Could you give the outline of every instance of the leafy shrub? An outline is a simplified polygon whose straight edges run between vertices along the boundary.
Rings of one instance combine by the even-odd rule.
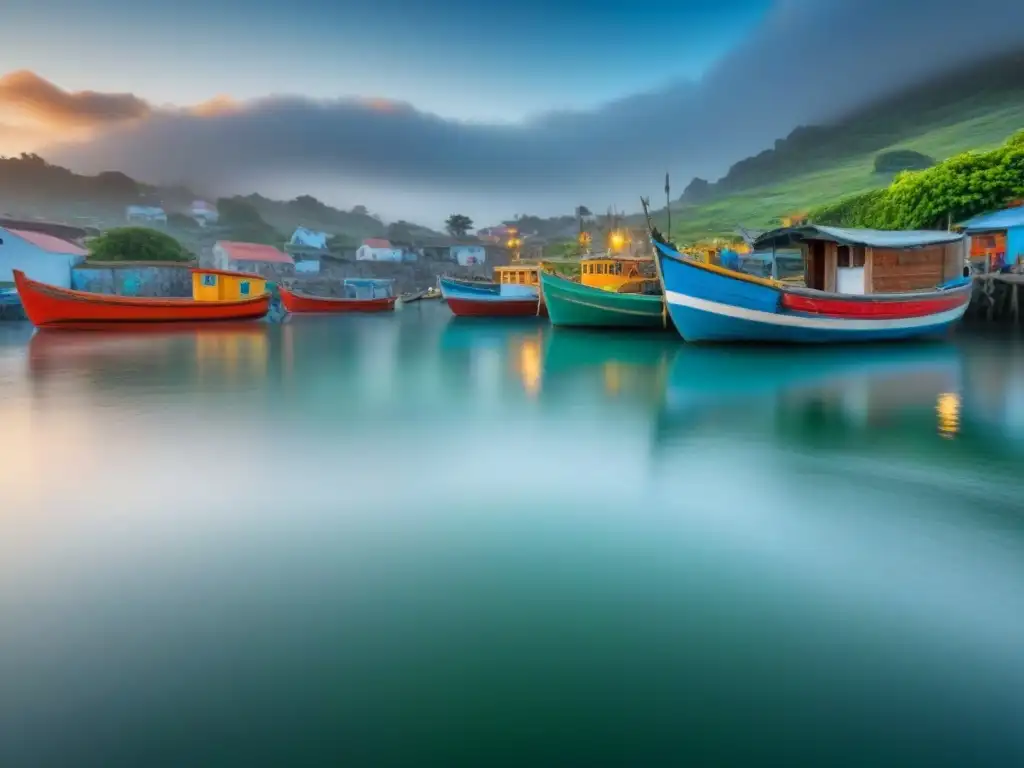
[[[194,256],[174,238],[160,231],[143,227],[124,227],[109,230],[88,242],[89,260],[96,261],[146,261],[185,262],[193,260]]]

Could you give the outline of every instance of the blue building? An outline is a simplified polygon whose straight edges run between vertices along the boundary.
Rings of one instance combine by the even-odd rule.
[[[995,271],[1011,268],[1024,262],[1024,206],[1017,206],[975,217],[959,225],[970,238],[970,257],[972,262],[984,272]]]
[[[13,270],[19,270],[31,279],[64,288],[71,288],[71,275],[73,267],[85,260],[87,251],[80,246],[50,234],[38,231],[7,227],[0,227],[0,283],[13,281]]]

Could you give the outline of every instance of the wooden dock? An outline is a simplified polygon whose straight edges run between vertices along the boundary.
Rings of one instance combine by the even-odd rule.
[[[989,321],[1009,321],[1016,325],[1020,324],[1021,308],[1021,287],[1024,283],[1024,274],[991,272],[993,273],[974,274],[974,288],[971,303],[968,310],[968,315],[975,318],[983,318]]]

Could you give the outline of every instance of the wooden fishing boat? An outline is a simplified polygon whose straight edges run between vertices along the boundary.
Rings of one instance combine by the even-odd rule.
[[[964,274],[962,235],[950,232],[890,232],[842,229],[808,225],[771,231],[758,237],[757,246],[798,245],[804,250],[807,266],[804,288],[686,259],[652,227],[651,232],[669,314],[684,340],[706,342],[840,343],[914,339],[942,335],[961,319],[971,299],[972,283]]]
[[[661,329],[668,325],[664,312],[663,298],[660,293],[622,292],[608,290],[569,280],[548,272],[543,272],[540,279],[543,298],[553,325],[558,326]],[[627,284],[618,289],[634,287]]]
[[[453,314],[462,317],[519,317],[538,316],[547,317],[547,309],[542,300],[539,291],[539,278],[540,268],[536,265],[515,264],[495,268],[495,274],[498,278],[498,291],[482,290],[475,287],[467,288],[457,282],[442,278],[439,283],[442,294]]]
[[[451,292],[492,295],[498,295],[501,289],[500,284],[492,281],[470,280],[442,276],[438,278],[439,289],[443,297],[446,291]]]
[[[286,311],[296,314],[329,314],[353,312],[380,312],[393,311],[397,298],[393,296],[374,298],[349,298],[317,297],[280,286],[279,290],[282,304]]]
[[[462,317],[521,317],[536,316],[547,317],[548,313],[545,305],[537,299],[508,298],[498,297],[491,299],[468,297],[458,297],[448,296],[447,303],[455,316]]]
[[[31,280],[20,271],[14,270],[13,275],[27,318],[38,327],[74,327],[78,328],[105,327],[122,324],[231,321],[260,319],[268,313],[271,297],[265,292],[250,298],[235,300],[199,300],[192,298],[160,298],[130,297],[84,292],[60,288]]]

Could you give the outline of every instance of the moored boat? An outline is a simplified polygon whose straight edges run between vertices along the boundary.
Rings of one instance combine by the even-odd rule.
[[[439,289],[443,296],[446,291],[450,292],[467,293],[489,295],[498,295],[500,292],[500,284],[492,281],[472,280],[461,279],[445,276],[440,276],[438,280]]]
[[[295,314],[331,314],[353,312],[380,312],[393,311],[397,299],[393,296],[388,296],[376,298],[343,298],[314,296],[280,286],[279,290],[283,307],[289,312]]]
[[[442,294],[453,314],[462,317],[517,317],[538,316],[547,317],[547,311],[539,292],[539,267],[535,265],[514,264],[495,268],[498,292],[463,288],[462,284],[442,278],[439,283]]]
[[[971,280],[963,274],[962,235],[950,232],[890,232],[844,229],[809,225],[779,229],[759,236],[756,246],[799,245],[806,257],[805,288],[686,259],[652,227],[651,231],[668,310],[678,331],[686,341],[709,342],[834,343],[898,340],[940,336],[961,319],[971,299]]]
[[[543,299],[553,326],[624,328],[665,328],[668,320],[664,315],[663,297],[659,293],[621,292],[607,290],[572,281],[548,272],[542,272],[540,280]]]
[[[29,279],[21,271],[13,270],[14,280],[27,317],[37,327],[66,327],[85,328],[127,324],[150,324],[231,321],[260,319],[268,313],[271,295],[262,290],[263,281],[258,276],[207,270],[195,270],[195,285],[203,284],[203,290],[213,290],[215,284],[224,276],[230,275],[238,280],[245,292],[249,290],[249,283],[259,283],[261,292],[246,298],[228,300],[214,299],[130,297],[86,292],[61,288]]]

